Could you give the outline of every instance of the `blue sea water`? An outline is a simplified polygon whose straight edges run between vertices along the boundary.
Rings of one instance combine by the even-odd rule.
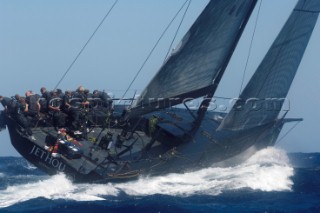
[[[137,180],[125,183],[93,184],[74,184],[63,175],[48,176],[20,157],[0,157],[0,212],[124,212],[232,212],[320,212],[320,153],[301,153],[287,154],[280,149],[270,148],[259,152],[244,163],[238,166],[226,168],[220,168],[214,167],[182,174],[170,174],[160,177],[144,177]]]

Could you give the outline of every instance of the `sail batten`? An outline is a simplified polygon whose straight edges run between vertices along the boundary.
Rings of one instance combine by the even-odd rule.
[[[167,107],[184,102],[183,98],[197,98],[206,95],[212,87],[213,81],[221,71],[224,71],[225,67],[233,52],[243,30],[243,26],[251,14],[257,0],[211,0],[174,51],[165,63],[143,91],[141,95],[132,109],[131,115],[138,111],[144,113]],[[161,106],[155,108],[156,103],[160,103],[163,99],[166,103],[162,102]],[[170,102],[171,99],[175,99],[175,102]]]
[[[316,0],[299,0],[293,11],[263,60],[236,102],[231,110],[220,125],[219,129],[232,130],[236,130],[252,128],[258,125],[263,125],[274,121],[277,117],[285,101],[288,101],[286,97],[292,82],[294,78],[318,18],[319,12],[312,12],[320,10],[320,1]]]

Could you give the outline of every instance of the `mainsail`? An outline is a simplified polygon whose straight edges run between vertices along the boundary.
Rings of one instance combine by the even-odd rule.
[[[219,129],[236,130],[251,128],[258,125],[263,125],[273,121],[277,118],[282,107],[303,55],[319,15],[320,5],[320,0],[299,0],[289,18],[258,68],[231,110],[220,125]]]
[[[182,103],[187,98],[197,98],[206,95],[212,87],[215,78],[224,71],[256,3],[256,0],[211,0],[175,50],[141,94],[135,105],[131,110],[129,117],[131,117],[174,105]]]

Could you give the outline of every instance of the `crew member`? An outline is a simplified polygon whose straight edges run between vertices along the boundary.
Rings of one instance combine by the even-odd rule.
[[[48,107],[47,109],[48,102],[51,98],[50,91],[49,93],[45,87],[41,87],[40,91],[41,93],[41,97],[39,102],[40,104],[40,112],[45,113],[49,112],[48,111]]]
[[[30,90],[25,93],[26,97],[26,101],[28,105],[29,105],[28,110],[26,113],[26,115],[33,117],[36,117],[38,114],[40,110],[40,96],[37,94],[33,94]]]
[[[53,125],[58,128],[63,127],[65,126],[65,122],[66,116],[63,112],[61,112],[62,103],[62,99],[58,97],[58,94],[56,90],[55,89],[52,93],[51,99],[49,100],[48,105],[49,114],[52,115],[53,119]]]
[[[6,112],[8,110],[8,106],[12,99],[7,97],[5,97],[1,95],[0,96],[0,101],[2,105]]]
[[[63,100],[63,106],[62,108],[63,112],[67,114],[69,119],[68,120],[68,126],[70,126],[72,130],[77,130],[80,128],[79,121],[80,112],[79,108],[76,107],[72,105],[71,101],[72,97],[72,91],[68,90],[65,93]]]
[[[104,91],[94,90],[93,94],[94,96],[94,98],[100,98],[101,102],[101,106],[109,110],[112,108],[112,102],[113,102],[110,96]],[[98,105],[100,105],[99,103]]]
[[[17,109],[13,114],[12,113],[13,117],[22,128],[24,128],[27,135],[32,136],[32,131],[30,127],[30,124],[27,118],[26,119],[26,115],[28,112],[28,105],[25,99],[26,98],[20,97],[19,100],[13,100],[17,105],[16,109]],[[34,137],[31,138],[34,140]],[[16,96],[17,98],[17,95]]]
[[[89,103],[87,99],[87,97],[85,93],[85,88],[83,86],[79,86],[75,94],[74,93],[74,98],[75,98],[79,99],[82,108],[87,108],[89,107]]]

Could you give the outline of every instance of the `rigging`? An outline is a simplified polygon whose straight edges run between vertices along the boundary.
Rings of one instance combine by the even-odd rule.
[[[260,3],[258,10],[257,16],[256,17],[254,29],[250,43],[249,51],[248,54],[245,66],[243,73],[239,95],[239,97],[242,91],[245,78],[247,68],[248,64],[251,54],[253,43],[253,42],[255,35],[256,30],[259,17],[260,13],[260,11],[262,3],[263,0],[261,0]]]
[[[94,31],[85,44],[81,49],[65,72],[57,84],[54,89],[58,89],[57,88],[63,80],[67,74],[71,69],[84,50],[92,39],[101,26],[109,15],[115,6],[118,2],[120,0],[115,0],[115,1],[111,7],[101,21]]]
[[[280,142],[283,141],[284,138],[294,129],[295,129],[300,122],[301,121],[297,121],[295,124],[295,125],[292,126],[280,139],[276,142],[276,146],[279,146]]]
[[[193,0],[189,0],[188,6],[187,6],[182,18],[178,27],[175,34],[173,39],[171,43],[167,53],[165,57],[165,60],[164,61],[167,59],[171,49],[172,49],[173,44],[176,38],[182,24],[189,8],[192,1]]]
[[[163,37],[174,21],[177,17],[181,11],[185,6],[188,1],[192,1],[190,0],[186,0],[179,10],[178,11],[170,22],[162,33],[157,41],[154,46],[149,53],[147,57],[140,68],[137,72],[133,79],[129,85],[125,92],[120,100],[123,100],[125,96],[138,76],[151,56],[155,49],[156,48]]]

